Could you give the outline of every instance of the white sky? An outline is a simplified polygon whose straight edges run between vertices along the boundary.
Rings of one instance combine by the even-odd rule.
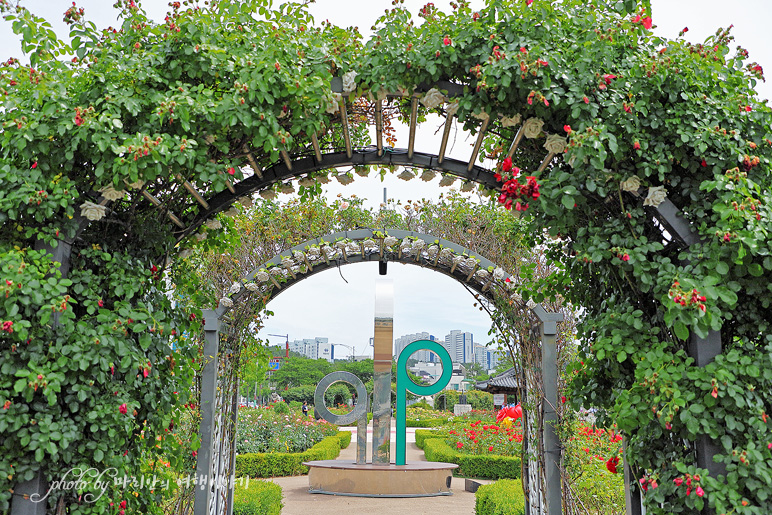
[[[349,266],[315,275],[299,283],[268,305],[276,315],[269,319],[263,334],[288,334],[291,340],[320,336],[329,338],[331,342],[353,346],[358,354],[373,354],[368,344],[373,334],[374,287],[378,273],[376,263]],[[476,341],[486,342],[491,319],[472,307],[473,299],[459,283],[438,273],[412,266],[389,263],[389,275],[395,282],[395,309],[394,336],[426,331],[442,339],[452,328],[473,332]],[[734,23],[735,42],[749,51],[751,60],[760,63],[772,78],[772,33],[768,26],[772,16],[772,0],[651,0],[655,33],[673,39],[683,27],[689,27],[688,40],[700,42],[720,28]],[[383,184],[376,178],[359,179],[346,188],[332,184],[325,191],[332,199],[339,193],[367,198],[373,207],[381,202],[384,187],[388,187],[388,197],[403,200],[437,197],[442,190],[436,186],[439,179],[427,184],[416,179],[406,183],[390,175]],[[340,26],[358,26],[365,36],[375,20],[384,10],[392,7],[391,0],[319,0],[310,7],[317,22],[327,19]],[[63,12],[73,3],[68,0],[22,0],[22,4],[39,14],[47,15],[58,33],[65,35],[66,31],[61,20]],[[116,23],[111,0],[82,0],[77,3],[86,9],[86,17],[101,27]],[[415,150],[436,153],[439,148],[439,135],[435,135],[439,122],[429,120],[420,128]],[[0,59],[4,60],[11,56],[21,57],[19,44],[8,23],[0,22]],[[472,142],[459,133],[449,156],[464,159],[470,155]],[[161,21],[168,7],[165,1],[154,0],[141,2],[152,18]],[[772,83],[768,82],[757,85],[761,98],[772,99]],[[415,14],[425,2],[406,0],[405,5]],[[397,147],[407,147],[405,130],[399,133]],[[434,0],[435,5],[442,10],[449,10],[448,0]],[[351,351],[341,346],[335,355],[346,356]],[[284,342],[279,338],[270,338],[273,343]]]

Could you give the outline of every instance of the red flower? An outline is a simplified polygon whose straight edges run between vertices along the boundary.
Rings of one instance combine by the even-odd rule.
[[[650,30],[652,26],[652,18],[650,17],[646,17],[641,20],[641,22],[646,30]]]
[[[704,494],[704,490],[700,487],[702,486],[697,486],[696,490],[696,494],[698,497],[702,497]]]
[[[126,403],[123,403],[119,408],[119,412],[122,414],[127,414],[127,407]]]
[[[745,107],[741,106],[740,110],[742,111],[743,110],[747,112],[750,112],[752,109],[750,105],[746,105]]]
[[[585,104],[589,104],[589,99],[586,95],[585,97],[584,95],[583,100]]]
[[[276,71],[279,71],[281,69],[281,65],[277,62],[275,62],[275,67]]]
[[[629,104],[625,103],[623,103],[623,107],[626,113],[631,113],[631,107]]]
[[[565,396],[561,396],[561,403],[565,403],[567,402],[567,398]]]
[[[507,172],[511,171],[513,166],[512,161],[510,157],[507,157],[502,163],[502,167],[503,171]]]
[[[193,451],[192,454],[193,457],[196,457],[197,455],[197,451]]]
[[[612,80],[616,78],[617,78],[617,76],[612,74],[604,74],[602,77],[605,82],[606,85],[610,85],[611,81]]]
[[[124,500],[119,504],[119,506],[121,509],[125,509],[127,506],[127,502],[128,501]]]
[[[528,6],[530,6],[533,2],[533,0],[526,0],[527,7]]]
[[[102,299],[99,299],[98,301],[98,305],[100,308],[104,306],[104,303]]]
[[[35,169],[37,167],[38,163],[37,161],[33,163],[31,167],[31,169]]]
[[[706,167],[707,165],[707,164],[705,160],[706,159],[702,159],[701,164],[702,167]]]
[[[443,39],[443,43],[446,47],[447,46],[451,45],[452,41],[451,40],[448,36],[445,36]]]
[[[522,407],[518,404],[513,407],[507,407],[500,410],[497,415],[497,423],[506,418],[511,418],[516,420],[522,417]]]
[[[234,167],[230,167],[227,172],[229,173],[227,174],[234,175],[235,173],[235,171]]]
[[[681,486],[683,482],[683,479],[679,477],[673,480],[674,482],[677,486]]]
[[[564,125],[563,129],[567,134],[571,134],[572,130],[570,125]]]
[[[461,442],[457,442],[457,448],[460,449],[463,447],[463,443]]]
[[[526,53],[528,52],[526,48],[525,47],[521,47],[520,50],[521,53]]]
[[[611,457],[613,458],[609,458],[606,462],[606,467],[609,471],[610,472],[616,474],[617,472],[617,466],[619,463],[619,457]]]
[[[81,126],[83,123],[83,119],[79,116],[81,115],[76,115],[74,119],[74,123],[78,126]]]
[[[630,21],[633,23],[639,23],[641,19],[641,17],[642,16],[638,15]]]
[[[641,147],[640,143],[637,141],[635,141],[633,146],[634,150],[639,150]]]
[[[492,452],[494,448],[491,444],[491,446],[489,446],[488,451],[491,452]]]
[[[625,262],[629,261],[630,257],[629,254],[625,253],[621,258],[621,260]]]

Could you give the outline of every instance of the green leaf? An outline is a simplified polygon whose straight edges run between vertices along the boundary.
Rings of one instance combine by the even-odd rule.
[[[118,129],[123,129],[123,124],[121,120],[119,119],[113,119],[112,122],[113,126]]]
[[[729,271],[729,267],[726,262],[720,261],[716,264],[715,268],[718,273],[722,275],[726,275]]]
[[[685,324],[680,321],[676,321],[673,327],[675,334],[679,339],[683,340],[687,340],[689,336],[689,331]]]
[[[562,198],[562,203],[565,208],[571,210],[574,208],[575,204],[574,198],[570,195],[564,195]]]

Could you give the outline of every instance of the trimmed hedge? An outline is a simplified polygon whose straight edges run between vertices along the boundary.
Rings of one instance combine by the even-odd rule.
[[[282,499],[282,491],[280,485],[270,482],[250,479],[247,485],[243,486],[241,481],[236,482],[234,489],[233,506],[233,515],[279,515],[283,506]]]
[[[439,426],[448,422],[447,418],[439,418],[435,419],[406,419],[406,427],[428,428],[435,427]]]
[[[416,446],[421,449],[424,449],[425,441],[429,439],[439,438],[443,439],[449,435],[447,430],[440,430],[420,429],[416,429],[415,434]]]
[[[518,479],[521,475],[521,458],[515,457],[492,455],[476,455],[461,453],[452,447],[442,438],[427,438],[424,442],[424,451],[427,461],[455,463],[460,466],[452,472],[456,476],[495,479]]]
[[[301,453],[247,453],[236,456],[235,473],[236,477],[247,476],[254,478],[281,477],[307,474],[309,468],[301,464],[306,461],[329,460],[337,458],[341,450],[349,445],[351,440],[351,431],[341,431],[336,435],[327,437],[309,449]]]
[[[525,511],[525,498],[523,493],[521,481],[517,480],[500,480],[493,484],[480,486],[475,494],[475,515],[524,515]]]

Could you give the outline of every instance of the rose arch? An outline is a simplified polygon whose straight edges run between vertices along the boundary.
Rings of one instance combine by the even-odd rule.
[[[770,111],[752,89],[764,72],[742,49],[733,50],[729,31],[720,31],[705,45],[653,37],[647,2],[578,1],[489,2],[478,12],[463,3],[447,14],[427,4],[417,25],[399,5],[380,19],[366,44],[355,30],[315,24],[303,6],[287,5],[274,12],[258,1],[221,1],[212,6],[186,8],[175,2],[164,24],[154,25],[135,2],[118,2],[122,26],[99,32],[75,9],[65,13],[73,31],[68,42],[59,41],[33,13],[1,1],[0,6],[23,41],[29,64],[12,59],[2,64],[3,90],[0,217],[5,300],[0,308],[3,370],[0,374],[2,469],[15,471],[3,479],[2,504],[30,508],[24,495],[45,490],[44,481],[73,466],[96,465],[139,474],[137,458],[179,452],[176,439],[163,437],[190,385],[192,348],[168,338],[201,329],[197,306],[173,305],[161,291],[164,263],[187,247],[210,245],[232,203],[279,190],[313,194],[332,176],[344,184],[353,174],[329,171],[340,166],[405,165],[448,176],[479,184],[508,208],[527,215],[534,240],[556,238],[549,257],[561,266],[532,293],[536,303],[559,291],[584,310],[578,330],[583,365],[575,371],[573,405],[599,405],[627,436],[630,481],[651,513],[770,512],[767,486],[772,470],[772,431],[770,427],[770,269]],[[431,112],[445,117],[442,145],[424,154],[415,148],[418,125]],[[451,124],[458,123],[478,137],[465,163],[445,157]],[[411,132],[404,150],[390,148],[392,119],[406,119]],[[140,511],[157,510],[154,493],[127,500]],[[498,163],[487,168],[478,163],[483,156]],[[75,60],[55,59],[71,51]],[[146,443],[162,437],[158,449]],[[108,498],[92,509],[107,509]]]

